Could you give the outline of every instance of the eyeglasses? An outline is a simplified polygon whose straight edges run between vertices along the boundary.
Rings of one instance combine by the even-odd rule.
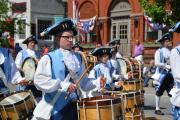
[[[66,40],[72,40],[76,37],[74,36],[59,36],[65,39]]]

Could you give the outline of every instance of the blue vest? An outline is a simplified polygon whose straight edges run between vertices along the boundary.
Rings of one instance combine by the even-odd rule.
[[[8,83],[11,83],[11,81],[13,77],[13,76],[15,73],[16,72],[15,69],[12,69],[11,63],[14,64],[11,62],[15,62],[14,61],[12,57],[11,52],[8,48],[2,48],[1,46],[0,50],[3,54],[5,58],[5,60],[3,64],[1,66],[4,72]]]
[[[51,68],[52,74],[52,78],[55,80],[60,79],[58,80],[64,81],[65,78],[68,73],[68,72],[64,64],[64,61],[62,52],[58,49],[49,53],[48,54],[50,58],[51,62]],[[71,93],[69,97],[66,100],[65,97],[67,94],[67,92],[65,91],[63,92],[62,92],[59,98],[56,102],[53,108],[52,114],[55,114],[61,110],[70,102],[72,102],[72,101],[77,99],[77,95],[75,93]],[[50,102],[52,101],[57,92],[58,91],[56,91],[49,93],[45,93],[44,97],[45,101]],[[80,60],[82,59],[81,56],[78,54],[74,54],[77,56],[78,60],[82,61]]]

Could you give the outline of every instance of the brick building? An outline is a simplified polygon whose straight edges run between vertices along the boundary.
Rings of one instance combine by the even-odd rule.
[[[131,56],[133,52],[134,46],[134,42],[137,38],[138,39],[145,45],[145,56],[153,58],[152,57],[155,51],[159,46],[159,44],[155,43],[155,39],[156,40],[166,31],[167,33],[167,30],[163,31],[154,31],[150,29],[150,28],[145,21],[144,16],[144,12],[140,5],[139,1],[137,0],[79,0],[80,19],[86,19],[94,17],[92,16],[97,16],[96,23],[94,30],[90,33],[85,36],[85,37],[89,36],[91,37],[85,39],[86,43],[86,44],[91,43],[99,43],[106,44],[110,41],[114,39],[120,39],[121,41],[121,45],[120,52],[125,56]],[[68,16],[73,17],[73,0],[68,0]],[[179,35],[175,34],[173,38],[174,40],[173,45],[177,44],[177,39]]]

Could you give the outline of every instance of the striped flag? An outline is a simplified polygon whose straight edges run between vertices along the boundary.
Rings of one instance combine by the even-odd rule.
[[[146,15],[144,15],[145,20],[147,24],[153,31],[162,30],[166,25],[162,23],[161,24],[159,23],[154,23],[152,20],[152,18]]]
[[[77,20],[78,22],[80,18],[79,13],[80,0],[74,0],[75,6],[75,17]]]
[[[94,17],[89,19],[81,20],[77,23],[78,29],[85,33],[89,33],[89,32],[93,31],[95,24],[96,16],[94,16]]]

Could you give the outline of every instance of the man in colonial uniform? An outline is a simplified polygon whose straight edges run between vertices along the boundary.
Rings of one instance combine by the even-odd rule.
[[[1,36],[0,39],[0,73],[1,71],[0,76],[0,92],[4,93],[6,95],[10,93],[9,88],[8,88],[11,83],[15,83],[17,80],[20,85],[22,83],[20,82],[26,79],[22,77],[19,72],[13,59],[12,54],[10,50],[7,46],[9,46],[9,42],[8,39],[1,39]],[[6,40],[6,42],[4,41],[2,40]]]
[[[38,55],[38,54],[35,50],[35,45],[38,43],[35,37],[36,36],[31,36],[29,37],[23,41],[24,42],[22,43],[27,45],[27,49],[22,50],[18,53],[16,57],[15,62],[17,66],[17,67],[22,74],[22,76],[26,78],[25,74],[29,74],[27,73],[23,73],[25,72],[22,70],[23,65],[26,60],[26,59],[31,58],[35,61],[36,65],[38,62],[39,57],[40,59],[40,55]],[[34,96],[37,97],[38,97],[38,99],[42,96],[40,91],[37,90],[33,84],[33,82],[32,82],[33,80],[27,80],[22,82],[26,83],[23,85],[18,85],[17,88],[18,92],[20,90],[31,90]],[[29,72],[34,72],[30,70],[29,70]],[[32,68],[32,70],[34,69],[36,68]],[[33,73],[28,73],[30,74],[31,74]]]
[[[167,91],[168,95],[173,86],[173,78],[171,73],[170,72],[170,52],[169,47],[171,38],[169,33],[167,33],[163,35],[161,39],[158,40],[158,42],[160,42],[162,46],[162,47],[158,49],[155,53],[155,66],[157,67],[154,76],[151,77],[158,80],[158,84],[155,85],[156,93],[156,107],[155,114],[161,115],[165,115],[164,114],[160,109],[160,98],[163,94],[165,90]],[[157,78],[156,79],[155,74],[157,74]]]
[[[170,99],[171,102],[173,106],[173,114],[174,120],[179,120],[180,118],[180,69],[179,65],[180,59],[180,43],[178,46],[171,50],[170,61],[171,68],[175,83],[175,87],[170,91],[170,93],[172,96]],[[173,30],[173,32],[175,32],[180,33],[180,22],[178,22],[175,26]]]
[[[78,97],[77,90],[79,88],[84,91],[88,91],[95,88],[100,86],[100,81],[97,80],[92,82],[85,75],[80,82],[79,85],[75,84],[76,81],[80,79],[80,77],[85,71],[85,66],[82,59],[81,55],[77,52],[74,52],[72,49],[74,36],[78,34],[75,27],[73,23],[70,19],[65,19],[60,22],[59,22],[48,28],[43,32],[46,35],[54,35],[56,43],[59,45],[59,49],[57,49],[53,51],[42,57],[38,64],[34,79],[34,83],[39,90],[43,91],[43,97],[41,101],[39,102],[34,111],[34,118],[32,119],[42,118],[47,119],[56,120],[76,120],[77,118],[76,113],[77,111],[72,108],[72,105],[73,101],[77,100]]]

